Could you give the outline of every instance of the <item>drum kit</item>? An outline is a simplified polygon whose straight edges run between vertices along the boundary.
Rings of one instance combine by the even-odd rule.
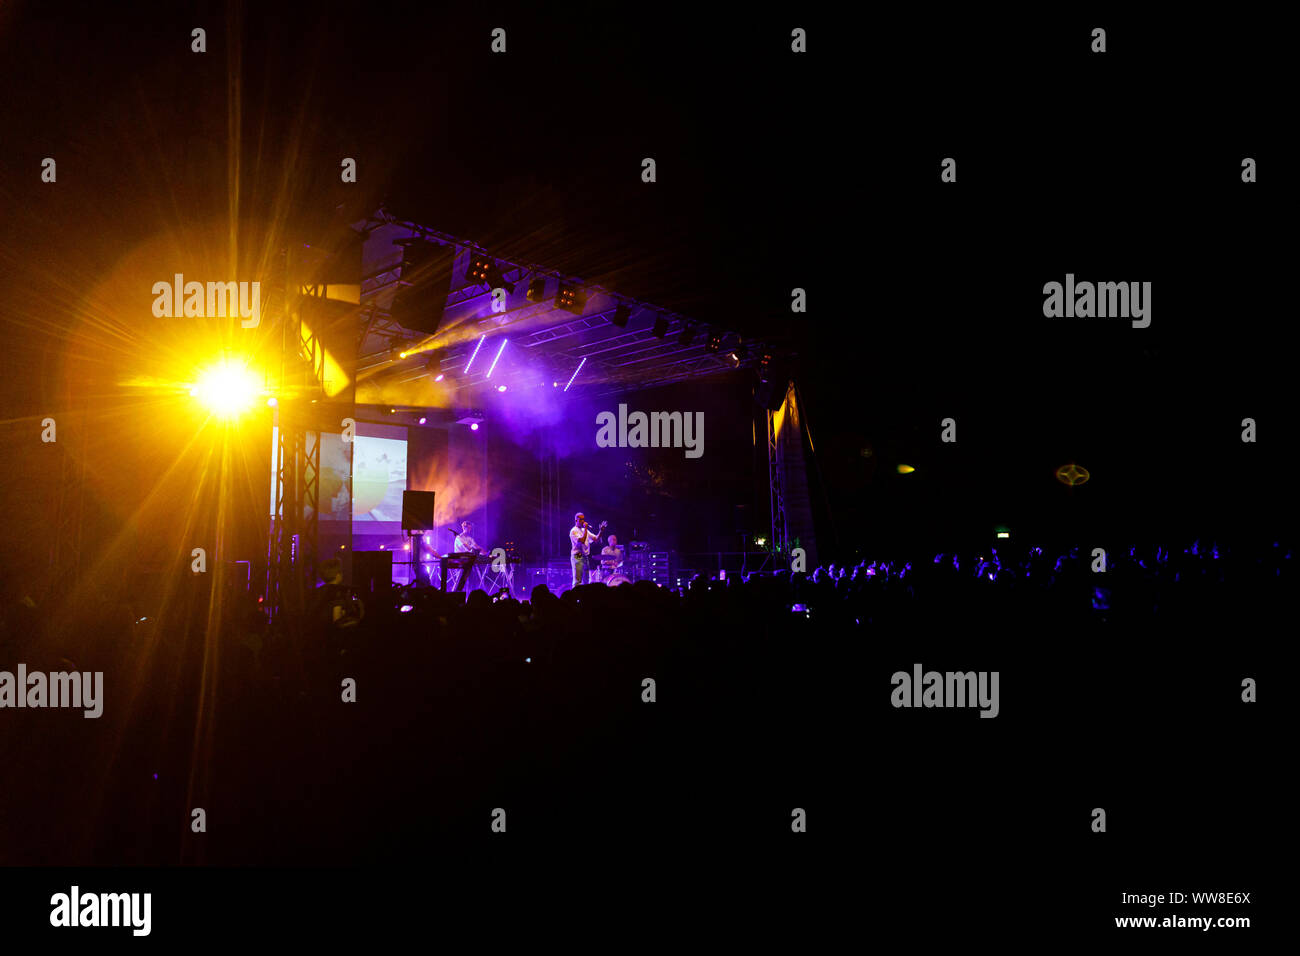
[[[602,552],[599,565],[591,571],[590,578],[593,583],[604,583],[611,586],[622,583],[630,583],[630,579],[621,572],[623,561],[623,551],[620,545],[616,555],[606,554]]]

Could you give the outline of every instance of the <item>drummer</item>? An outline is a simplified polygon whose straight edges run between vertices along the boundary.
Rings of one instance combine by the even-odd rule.
[[[608,577],[622,567],[624,560],[624,549],[618,545],[616,535],[611,534],[607,540],[607,545],[602,549],[600,563],[604,578]]]

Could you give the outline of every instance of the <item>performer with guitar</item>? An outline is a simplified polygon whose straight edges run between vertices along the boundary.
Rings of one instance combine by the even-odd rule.
[[[575,525],[569,533],[571,545],[571,563],[573,571],[573,588],[586,581],[591,544],[598,539],[608,523],[603,521],[596,532],[592,533],[583,513],[579,512],[575,516]]]

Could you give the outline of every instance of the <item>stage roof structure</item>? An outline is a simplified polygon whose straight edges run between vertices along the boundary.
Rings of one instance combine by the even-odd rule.
[[[353,227],[363,238],[361,302],[357,370],[359,379],[378,379],[392,386],[442,372],[449,387],[467,404],[475,388],[567,383],[578,369],[582,372],[571,386],[595,397],[711,376],[757,366],[764,354],[792,358],[784,342],[741,337],[727,323],[727,317],[687,316],[621,295],[618,291],[535,264],[502,259],[474,243],[379,211]],[[430,336],[400,325],[393,316],[393,298],[401,286],[404,244],[414,240],[454,249],[450,288],[436,331]],[[491,277],[505,296],[494,312],[492,283],[468,275],[473,259],[487,256],[499,271]],[[561,285],[578,290],[586,300],[571,310],[559,305],[556,294]],[[508,340],[512,360],[488,379],[498,341]],[[480,343],[488,343],[483,356],[473,356]],[[710,349],[710,336],[718,336],[716,351]],[[356,401],[365,402],[361,389]]]

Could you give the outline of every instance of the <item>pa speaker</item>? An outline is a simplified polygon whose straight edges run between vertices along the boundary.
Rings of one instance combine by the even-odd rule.
[[[433,335],[440,325],[451,285],[452,273],[456,251],[454,247],[423,241],[411,241],[404,246],[398,289],[394,296],[391,309],[392,318],[399,325],[407,329]]]
[[[406,531],[432,531],[435,527],[435,492],[404,490],[403,494],[402,513],[402,529]]]

